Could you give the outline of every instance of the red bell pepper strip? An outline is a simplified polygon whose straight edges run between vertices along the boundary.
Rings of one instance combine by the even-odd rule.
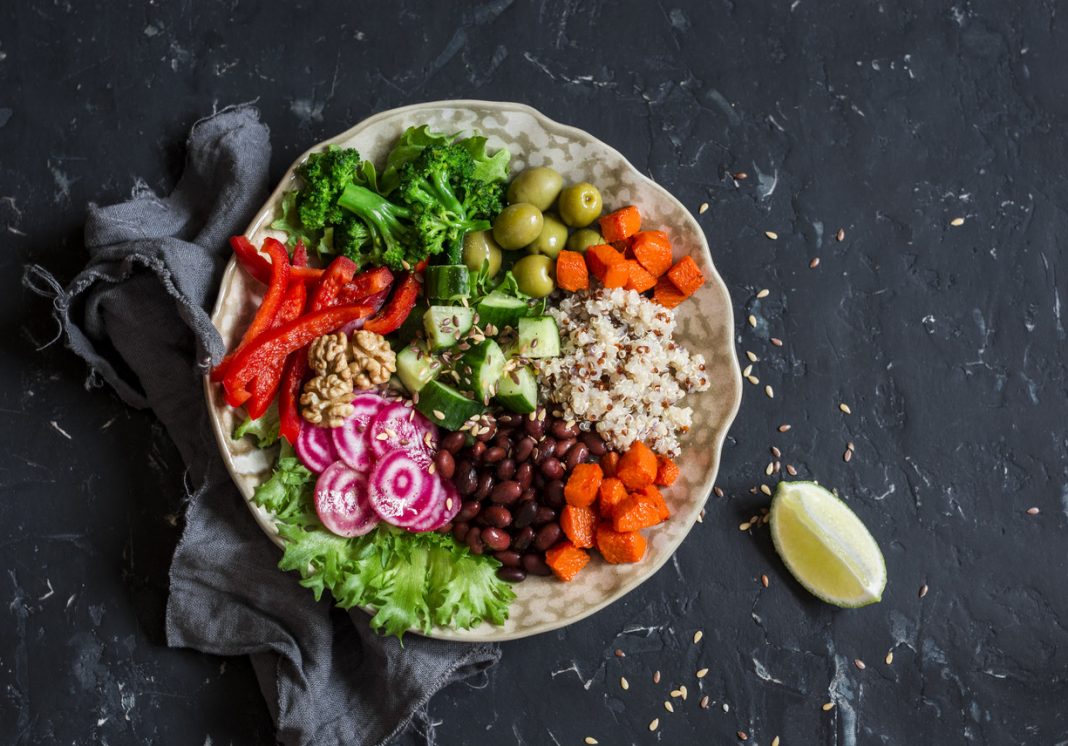
[[[255,377],[266,372],[271,364],[304,347],[318,337],[332,332],[348,323],[368,316],[372,312],[369,306],[356,305],[336,307],[312,312],[260,335],[235,356],[223,380],[227,402],[232,406],[240,406],[252,396],[247,387]]]
[[[355,303],[389,289],[394,279],[391,271],[386,267],[380,267],[363,272],[356,276],[340,290],[336,300],[338,305],[347,305]]]
[[[256,279],[265,284],[269,283],[271,267],[270,263],[262,256],[245,236],[233,236],[230,240],[230,244],[240,264]],[[292,267],[291,276],[307,281],[319,280],[324,270],[309,267]],[[267,238],[264,243],[265,250],[270,243],[282,244],[275,239]]]
[[[298,407],[298,403],[307,366],[307,356],[303,349],[288,355],[283,369],[278,394],[278,409],[280,421],[279,435],[287,440],[291,445],[295,445],[299,434],[301,418]]]
[[[235,350],[224,357],[222,361],[212,370],[211,380],[215,382],[221,381],[235,355],[259,335],[271,327],[280,308],[287,290],[290,272],[289,257],[283,245],[276,241],[266,247],[271,256],[271,275],[267,291],[256,313]]]
[[[279,386],[284,360],[279,360],[274,362],[252,381],[252,395],[245,405],[250,418],[257,419],[265,413],[274,397]],[[276,315],[272,328],[276,328],[297,318],[305,311],[307,292],[303,283],[299,280],[291,281],[283,302]]]
[[[397,329],[403,324],[415,305],[421,292],[421,281],[419,276],[414,273],[407,273],[397,287],[392,297],[383,310],[365,323],[362,329],[383,335],[391,333]]]
[[[311,297],[310,310],[317,311],[333,306],[341,289],[352,280],[358,266],[351,260],[346,257],[337,256],[326,269],[318,284],[315,288]]]
[[[307,267],[309,262],[309,258],[307,249],[301,239],[298,239],[293,250],[291,264],[295,267]]]

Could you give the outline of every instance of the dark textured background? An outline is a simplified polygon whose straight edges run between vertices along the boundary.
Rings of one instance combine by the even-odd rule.
[[[1065,339],[1068,122],[1068,34],[1057,2],[890,3],[801,0],[749,3],[498,2],[453,9],[403,2],[372,12],[369,4],[3,2],[0,9],[0,214],[4,356],[0,368],[0,565],[0,741],[26,743],[245,743],[270,741],[272,727],[248,663],[162,647],[162,616],[169,556],[179,536],[184,488],[181,460],[150,415],[127,410],[109,390],[84,387],[86,369],[59,345],[36,351],[54,335],[46,304],[17,286],[23,262],[41,262],[68,279],[85,259],[79,232],[88,200],[121,201],[139,182],[166,192],[181,169],[183,139],[193,121],[220,105],[256,99],[273,134],[272,174],[279,175],[305,147],[383,109],[424,100],[470,97],[522,101],[608,141],[693,208],[710,203],[701,220],[737,306],[739,348],[761,356],[724,454],[722,488],[672,564],[624,601],[564,631],[505,645],[503,663],[476,686],[457,685],[432,701],[427,726],[442,744],[579,744],[590,734],[603,744],[730,743],[744,730],[752,743],[815,744],[1068,743],[1068,478]],[[801,592],[773,555],[766,528],[743,534],[737,526],[768,500],[757,492],[773,443],[803,475],[839,488],[880,539],[890,582],[882,604],[856,611],[836,611]],[[669,715],[661,704],[680,682],[691,692]],[[856,443],[855,459],[841,459],[848,440]],[[694,671],[711,669],[699,687]]]

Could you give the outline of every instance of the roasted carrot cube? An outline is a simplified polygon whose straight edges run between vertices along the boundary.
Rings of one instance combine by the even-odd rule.
[[[564,540],[546,551],[546,562],[556,577],[565,582],[572,580],[590,561],[589,555],[581,549],[576,547],[569,541]]]
[[[671,514],[661,491],[655,485],[649,485],[642,490],[642,494],[654,504],[657,508],[660,521],[667,520]]]
[[[611,518],[613,514],[615,507],[627,497],[627,492],[626,488],[620,480],[616,478],[607,478],[602,481],[599,492],[599,509],[602,516],[606,518]]]
[[[630,249],[635,259],[650,273],[655,277],[659,277],[669,270],[672,263],[672,249],[669,237],[662,231],[656,230],[652,231],[642,231],[634,235],[631,240]]]
[[[564,506],[560,514],[560,526],[566,536],[577,548],[593,548],[596,528],[599,521],[596,513],[588,507],[578,507],[570,504]]]
[[[609,267],[624,261],[622,254],[607,244],[601,244],[588,247],[584,255],[589,271],[603,283]]]
[[[573,470],[564,488],[564,496],[569,504],[580,507],[589,507],[597,498],[602,484],[603,474],[601,467],[597,464],[579,464]]]
[[[629,261],[624,261],[613,265],[608,268],[602,282],[606,288],[621,288],[626,286],[630,279]]]
[[[617,476],[629,490],[639,490],[653,483],[657,472],[657,458],[653,451],[639,441],[634,441],[626,453],[621,456],[617,470]]]
[[[657,281],[655,277],[642,266],[639,262],[632,260],[626,262],[629,272],[629,277],[625,287],[629,290],[633,290],[642,293],[654,287]]]
[[[655,287],[653,297],[656,302],[665,307],[671,309],[675,308],[688,298],[689,296],[681,292],[667,276],[663,276],[659,278]]]
[[[605,477],[614,477],[619,460],[620,457],[618,453],[609,451],[600,458],[599,462]]]
[[[618,532],[603,523],[598,528],[596,534],[596,546],[606,561],[612,564],[632,563],[640,561],[644,556],[647,545],[646,538],[637,532]]]
[[[633,206],[627,206],[604,216],[599,219],[601,234],[609,243],[626,239],[638,232],[641,226],[641,218],[638,209]]]
[[[668,457],[664,456],[657,456],[658,467],[657,473],[653,483],[659,486],[669,486],[673,484],[680,474],[680,470],[676,463]]]
[[[585,259],[581,253],[563,250],[558,254],[556,262],[556,279],[558,286],[564,290],[572,292],[589,288],[589,276]]]
[[[656,525],[661,522],[660,512],[654,501],[643,493],[637,492],[630,494],[615,507],[612,516],[612,525],[614,530],[621,532],[636,531]]]
[[[686,256],[678,262],[667,272],[667,276],[680,291],[688,297],[702,287],[705,281],[704,275],[691,256]]]

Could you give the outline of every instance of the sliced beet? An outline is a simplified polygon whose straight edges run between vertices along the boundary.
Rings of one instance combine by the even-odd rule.
[[[336,461],[322,473],[316,483],[315,492],[315,504],[317,514],[324,527],[334,534],[345,537],[353,537],[365,534],[372,530],[379,521],[378,515],[372,508],[368,499],[368,483],[366,475],[353,470],[341,461]]]
[[[437,530],[456,517],[461,508],[462,500],[451,480],[434,476],[436,493],[433,503],[438,507],[434,510],[427,511],[425,518],[408,526],[408,531],[419,532],[427,532]]]
[[[429,473],[426,467],[405,450],[394,450],[378,460],[371,473],[368,492],[370,505],[382,520],[402,528],[418,525],[427,520],[427,516],[439,512],[439,503],[444,497],[444,492],[437,488],[440,479]]]
[[[354,470],[367,475],[373,467],[375,458],[370,443],[366,423],[362,427],[355,418],[351,417],[342,426],[331,430],[331,435],[338,457]]]
[[[319,427],[301,419],[299,432],[295,448],[298,458],[308,469],[316,473],[321,473],[338,459],[338,454],[335,448],[330,429]]]
[[[399,450],[408,452],[412,458],[423,466],[429,466],[437,449],[438,427],[409,404],[397,402],[382,408],[372,419],[368,428],[370,444],[376,458],[381,458],[391,452]]]

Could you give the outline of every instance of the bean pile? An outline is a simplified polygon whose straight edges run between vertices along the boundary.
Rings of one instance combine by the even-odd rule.
[[[545,552],[564,537],[558,521],[559,512],[565,504],[564,484],[576,465],[601,457],[606,451],[606,444],[596,433],[580,431],[576,424],[554,416],[540,408],[530,415],[501,415],[481,428],[472,443],[464,432],[451,432],[443,438],[434,459],[436,471],[444,478],[451,478],[464,501],[451,527],[454,537],[476,554],[490,553],[502,563],[498,576],[509,582],[520,582],[530,575],[550,575],[551,571],[545,561]]]

